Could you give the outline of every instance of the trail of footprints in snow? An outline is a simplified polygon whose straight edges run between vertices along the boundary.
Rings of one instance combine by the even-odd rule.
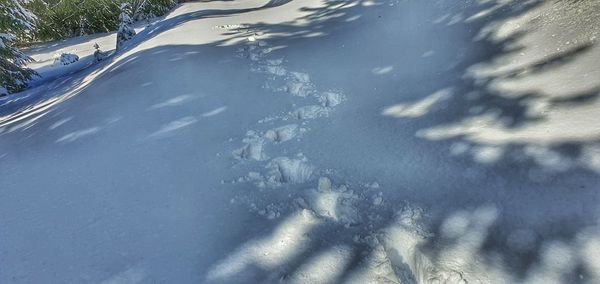
[[[338,92],[326,91],[319,91],[310,79],[310,75],[305,73],[292,71],[284,68],[284,58],[272,59],[266,57],[274,50],[264,40],[257,40],[254,36],[249,39],[250,44],[238,49],[238,57],[247,58],[252,62],[250,71],[266,74],[269,78],[264,88],[271,91],[287,93],[299,97],[313,100],[315,104],[303,106],[283,114],[273,115],[258,122],[263,123],[280,121],[286,124],[261,132],[250,129],[243,140],[244,145],[232,152],[233,156],[239,160],[267,161],[265,168],[265,175],[255,172],[250,173],[239,181],[253,181],[260,187],[276,187],[288,183],[303,183],[311,180],[314,170],[307,158],[300,154],[293,158],[281,157],[270,158],[265,151],[267,144],[279,144],[299,137],[308,130],[308,120],[329,116],[335,107],[344,101],[344,96]]]
[[[350,228],[361,226],[367,229],[354,230],[351,241],[364,244],[372,248],[366,267],[369,271],[355,277],[371,283],[375,278],[377,282],[392,283],[466,283],[461,273],[453,271],[438,271],[428,259],[413,251],[404,252],[403,256],[410,255],[416,260],[411,264],[405,259],[395,259],[388,254],[397,250],[385,233],[377,232],[378,225],[387,220],[381,216],[387,214],[384,205],[385,201],[377,183],[363,184],[360,192],[356,193],[345,185],[334,185],[328,177],[319,177],[317,188],[289,195],[290,204],[278,203],[259,206],[248,197],[238,197],[230,202],[248,204],[251,210],[269,219],[277,219],[285,210],[301,210],[305,219],[314,216]],[[243,146],[232,151],[232,155],[240,162],[247,161],[263,162],[264,173],[253,171],[233,182],[251,182],[260,188],[275,188],[287,184],[300,184],[313,181],[318,172],[301,152],[294,157],[269,157],[266,150],[268,144],[278,145],[297,138],[308,131],[308,121],[329,116],[337,106],[346,99],[340,92],[321,91],[311,82],[309,74],[289,70],[285,68],[283,58],[271,59],[267,58],[274,49],[265,41],[252,36],[249,40],[249,44],[238,49],[238,57],[247,58],[252,62],[250,71],[268,75],[264,88],[274,92],[285,93],[315,102],[284,113],[270,116],[258,121],[259,124],[281,122],[281,125],[265,131],[248,130],[243,141]],[[427,237],[426,231],[418,226],[418,221],[423,213],[417,209],[407,206],[395,216],[401,232],[393,232],[396,236],[400,235],[415,242],[415,246]]]

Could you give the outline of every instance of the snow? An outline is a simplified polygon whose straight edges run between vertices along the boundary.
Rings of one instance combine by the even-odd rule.
[[[597,33],[597,4],[592,1],[525,2],[519,1],[395,1],[247,0],[186,3],[151,25],[139,28],[123,47],[98,63],[93,60],[94,42],[107,52],[115,46],[115,34],[94,35],[36,46],[25,52],[39,61],[30,65],[43,75],[29,90],[0,99],[0,282],[215,283],[592,283],[600,282],[600,230],[599,226],[600,132],[595,119],[600,115]],[[53,53],[75,53],[82,59],[59,69],[50,68]]]
[[[305,183],[311,179],[314,169],[308,162],[306,158],[302,157],[298,159],[293,159],[286,157],[278,157],[271,160],[266,167],[270,170],[268,180],[271,183],[275,185],[280,185],[283,183]]]
[[[290,125],[286,125],[272,129],[268,130],[264,135],[267,139],[274,142],[278,142],[278,143],[287,141],[292,139],[298,135],[298,125],[296,124],[288,124]]]
[[[79,57],[77,55],[68,53],[63,53],[61,54],[56,56],[53,64],[56,65],[68,65],[78,61],[79,59]]]

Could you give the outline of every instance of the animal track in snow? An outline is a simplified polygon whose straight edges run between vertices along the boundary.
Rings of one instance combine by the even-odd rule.
[[[291,124],[276,128],[272,129],[265,132],[264,137],[270,141],[277,143],[285,142],[292,139],[297,136],[302,129],[299,128],[297,124]]]
[[[233,156],[241,160],[251,160],[262,161],[268,158],[265,152],[264,153],[264,148],[265,140],[253,131],[249,131],[246,138],[242,139],[245,144],[243,147],[237,149],[232,152]]]
[[[428,279],[427,283],[430,284],[467,284],[467,282],[463,277],[463,276],[460,272],[454,271],[444,271],[442,272],[438,272],[437,275],[432,276]]]
[[[232,30],[248,29],[249,26],[244,24],[228,24],[226,25],[220,25],[214,26],[211,28],[215,29]]]
[[[332,109],[318,105],[310,105],[308,106],[301,107],[290,113],[291,117],[302,120],[309,119],[313,119],[321,117],[325,117],[329,115]]]
[[[343,185],[336,187],[332,186],[331,180],[325,177],[321,177],[318,182],[318,186],[316,190],[309,191],[309,203],[311,207],[319,216],[343,223],[348,226],[356,224],[360,222],[360,218],[357,206],[355,206],[359,199],[358,195]]]
[[[336,106],[340,104],[345,100],[344,96],[338,93],[334,92],[322,92],[319,96],[318,101],[325,107],[331,108]]]
[[[237,50],[238,56],[238,57],[251,59],[249,60],[253,61],[257,61],[261,60],[264,56],[272,51],[272,49],[270,48],[260,48],[256,45],[248,45],[243,47],[242,47]]]
[[[307,159],[303,157],[297,159],[293,159],[286,157],[279,157],[271,160],[266,167],[270,170],[267,179],[267,183],[277,186],[287,183],[303,183],[308,181],[311,179],[314,167],[308,163]]]
[[[283,90],[295,96],[307,97],[315,92],[315,86],[311,83],[309,75],[305,73],[299,72],[289,72],[289,76],[286,79],[287,83],[285,85]]]
[[[328,116],[335,106],[339,105],[344,99],[343,95],[337,92],[319,92],[312,82],[308,73],[287,70],[283,64],[286,60],[282,58],[265,58],[273,50],[265,40],[259,40],[261,36],[249,36],[247,45],[237,49],[238,57],[247,58],[251,61],[250,66],[251,71],[271,75],[266,81],[266,88],[273,91],[282,91],[298,97],[306,98],[311,97],[316,98],[319,104],[303,106],[282,115],[270,116],[257,123],[264,123],[279,120],[285,121],[291,119],[305,120]],[[269,186],[273,187],[288,183],[303,183],[310,179],[314,168],[307,162],[306,158],[293,159],[285,157],[280,157],[269,161],[266,166],[266,173],[251,172],[248,176],[241,177],[239,181],[248,181],[255,182],[257,186],[262,187]],[[289,124],[279,127],[273,128],[261,134],[255,131],[249,131],[244,141],[245,145],[233,151],[233,156],[241,160],[247,160],[266,161],[268,158],[264,147],[269,143],[280,143],[291,140],[308,129],[301,128],[296,124]],[[255,31],[254,35],[259,35]]]

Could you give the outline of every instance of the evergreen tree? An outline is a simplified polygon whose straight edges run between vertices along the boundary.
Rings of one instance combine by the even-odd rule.
[[[131,17],[136,21],[145,19],[149,19],[166,14],[168,12],[177,5],[177,0],[128,0],[132,8]]]
[[[33,2],[28,5],[39,18],[35,36],[37,40],[54,40],[94,33],[114,31],[118,28],[119,4],[118,0],[43,0],[49,2],[46,6],[39,3],[42,0],[32,0]]]
[[[24,67],[25,63],[32,61],[33,59],[23,53],[14,46],[17,35],[22,36],[33,30],[35,26],[36,17],[23,7],[25,0],[0,0],[0,96],[5,95],[23,90],[27,85],[27,81],[37,74],[35,71]]]
[[[119,17],[121,12],[120,4],[124,2],[129,4],[128,15],[133,21],[138,21],[164,15],[177,5],[177,0],[27,0],[31,2],[26,4],[26,8],[34,13],[38,18],[36,30],[27,40],[38,40],[42,41],[51,40],[55,40],[78,36],[84,34],[90,34],[114,31],[118,30],[120,22]]]
[[[136,33],[132,26],[133,25],[133,21],[129,15],[130,5],[127,3],[121,3],[121,13],[119,17],[119,26],[117,34],[117,43],[116,48],[117,50],[121,49],[124,43],[128,40],[132,38]]]

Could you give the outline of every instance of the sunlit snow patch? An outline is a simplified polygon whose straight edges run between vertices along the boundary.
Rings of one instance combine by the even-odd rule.
[[[385,108],[382,113],[382,114],[386,116],[390,116],[400,118],[414,118],[422,116],[430,112],[435,105],[449,98],[452,94],[451,89],[443,89],[428,96],[420,101],[410,104],[399,104]]]
[[[70,133],[56,140],[57,143],[66,143],[73,142],[83,137],[89,136],[94,134],[102,130],[98,127],[92,127],[85,129],[81,130]]]
[[[191,94],[183,94],[185,95],[180,95],[169,99],[163,102],[152,105],[148,110],[161,109],[159,108],[178,106],[183,104],[193,99],[195,97]]]
[[[328,249],[325,251],[310,259],[298,269],[296,273],[293,275],[288,283],[296,283],[300,284],[309,283],[335,283],[342,274],[351,260],[352,254],[351,247],[340,245]]]
[[[158,138],[163,137],[169,134],[174,131],[188,126],[197,122],[197,119],[191,116],[187,116],[174,121],[168,123],[164,125],[157,131],[153,133],[148,137],[151,138]]]
[[[307,249],[311,241],[307,236],[310,231],[319,223],[319,219],[315,217],[313,213],[308,210],[302,210],[290,216],[279,224],[269,236],[251,241],[244,245],[209,271],[207,275],[207,280],[222,283],[242,283],[247,279],[245,274],[252,273],[252,269],[260,269],[269,270],[284,265]]]
[[[219,114],[223,112],[228,108],[224,106],[215,109],[208,112],[203,113],[202,116],[203,117],[208,117],[213,116]]]

